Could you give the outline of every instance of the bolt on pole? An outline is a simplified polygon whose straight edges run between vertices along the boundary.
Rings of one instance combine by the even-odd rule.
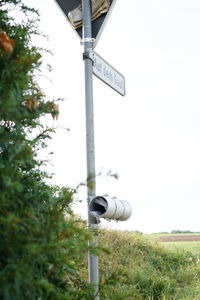
[[[85,101],[86,123],[86,140],[87,162],[87,183],[88,205],[88,225],[91,230],[95,233],[96,232],[98,223],[96,218],[92,216],[89,212],[89,202],[96,194],[95,166],[95,156],[94,133],[94,121],[93,98],[93,94],[92,61],[88,54],[92,49],[92,40],[91,17],[91,0],[82,0],[83,20],[83,33],[84,53],[85,81]],[[89,281],[94,287],[94,299],[99,300],[99,274],[98,257],[90,252],[88,254],[88,261]],[[98,237],[96,233],[93,238],[89,243],[89,246],[98,246]]]

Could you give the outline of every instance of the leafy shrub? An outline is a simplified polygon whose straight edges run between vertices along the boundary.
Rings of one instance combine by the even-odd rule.
[[[37,299],[91,299],[91,288],[84,279],[85,259],[88,248],[87,242],[90,235],[84,223],[79,219],[74,217],[70,208],[75,190],[50,186],[45,182],[49,175],[41,171],[40,166],[44,163],[37,158],[37,149],[45,147],[46,139],[50,138],[51,130],[44,127],[39,120],[49,112],[54,116],[58,113],[54,101],[46,101],[44,94],[37,83],[36,74],[40,71],[42,52],[31,44],[31,34],[38,34],[37,27],[38,14],[35,10],[29,8],[20,0],[0,0],[0,7],[0,192],[0,299],[10,300]],[[23,16],[23,22],[16,21],[9,13],[18,9]],[[35,128],[40,129],[38,134]]]

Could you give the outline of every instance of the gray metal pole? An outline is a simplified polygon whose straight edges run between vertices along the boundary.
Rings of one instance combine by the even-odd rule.
[[[92,61],[88,54],[92,51],[92,41],[91,18],[91,0],[82,0],[83,16],[83,31],[84,53],[85,79],[85,99],[86,121],[86,130],[87,164],[87,182],[88,202],[88,206],[90,201],[96,194],[95,166],[95,156],[94,133],[94,124],[93,101],[93,94]],[[89,251],[88,256],[89,281],[94,287],[94,299],[99,300],[99,275],[98,256],[96,256]],[[89,227],[94,233],[94,239],[88,243],[92,246],[98,246],[98,237],[95,233],[97,229],[97,219],[90,214],[88,208],[88,223]]]

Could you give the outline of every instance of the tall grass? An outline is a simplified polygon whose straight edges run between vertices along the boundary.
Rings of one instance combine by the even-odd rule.
[[[191,300],[195,300],[200,299],[200,267],[198,258],[190,252],[182,251],[172,251],[161,246],[154,241],[149,240],[142,235],[130,232],[108,231],[102,231],[100,241],[103,246],[110,249],[110,254],[105,254],[100,256],[101,275],[101,295],[102,299],[118,300],[116,299],[155,300],[164,299],[168,300],[172,299]]]

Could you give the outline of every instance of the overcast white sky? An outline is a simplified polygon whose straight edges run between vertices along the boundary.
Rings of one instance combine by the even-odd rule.
[[[97,195],[108,194],[130,202],[133,210],[132,218],[124,223],[102,222],[106,226],[118,229],[136,230],[147,232],[170,231],[174,229],[200,231],[200,92],[200,39],[199,35],[200,21],[200,0],[118,0],[95,50],[100,55],[126,77],[126,96],[122,97],[94,76],[95,135],[96,155],[96,173],[111,171],[119,173],[119,181],[102,175],[97,180]],[[52,50],[54,54],[49,60],[53,68],[51,76],[52,83],[45,79],[41,79],[41,84],[49,97],[65,97],[58,122],[59,126],[67,127],[71,131],[59,130],[50,145],[48,150],[53,150],[54,154],[51,159],[54,166],[49,170],[55,173],[54,181],[62,185],[75,187],[86,178],[85,130],[84,73],[82,57],[83,50],[78,38],[53,0],[36,0],[31,3],[41,10],[41,28],[50,38],[46,46]],[[82,204],[75,205],[75,211],[86,217],[86,191],[82,187],[78,196],[84,200]]]

